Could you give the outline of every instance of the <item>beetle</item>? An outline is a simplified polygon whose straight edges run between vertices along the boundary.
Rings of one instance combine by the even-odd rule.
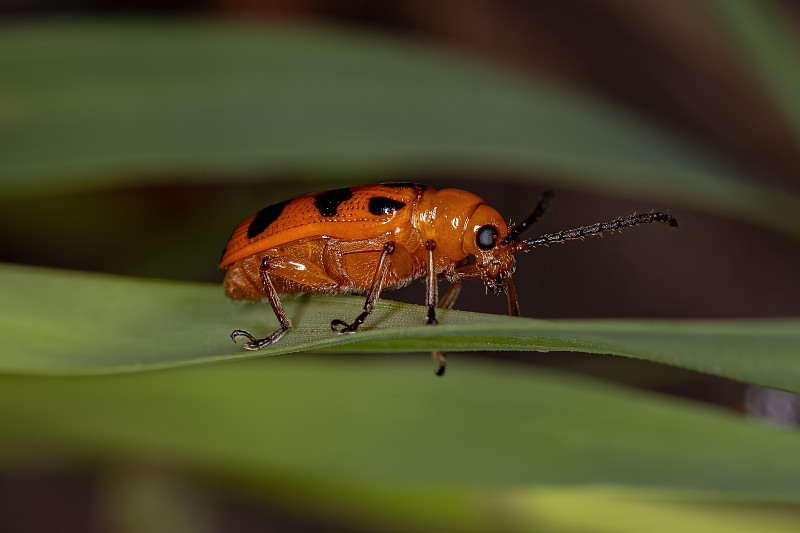
[[[428,186],[412,183],[386,183],[343,188],[304,195],[266,207],[238,225],[226,247],[220,265],[225,270],[224,289],[228,298],[253,300],[267,298],[280,324],[279,328],[266,337],[258,338],[244,330],[233,330],[231,338],[247,337],[246,350],[259,350],[277,342],[293,326],[281,304],[279,293],[367,293],[363,310],[350,324],[338,318],[331,321],[331,328],[338,334],[354,334],[370,314],[385,287],[398,287],[424,276],[426,284],[427,324],[437,324],[436,308],[452,309],[464,279],[481,279],[488,291],[507,293],[509,315],[519,316],[519,309],[512,276],[515,266],[514,254],[540,246],[572,240],[646,223],[659,222],[677,228],[676,219],[662,211],[635,215],[524,240],[520,236],[545,213],[553,196],[552,191],[545,191],[532,214],[516,225],[508,225],[502,216],[475,194],[457,189],[436,190]],[[452,283],[441,302],[438,297],[438,280],[443,278]],[[445,353],[433,352],[439,363],[436,375],[444,375]]]

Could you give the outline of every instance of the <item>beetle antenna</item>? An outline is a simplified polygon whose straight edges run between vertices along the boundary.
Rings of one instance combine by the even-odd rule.
[[[546,235],[536,238],[523,241],[517,244],[516,251],[525,251],[533,247],[555,243],[564,242],[570,240],[582,239],[587,236],[598,235],[606,231],[617,230],[641,224],[657,222],[665,223],[674,228],[678,228],[678,223],[676,219],[670,215],[662,212],[653,212],[645,214],[634,214],[626,217],[622,217],[610,222],[604,223],[598,223],[591,225]]]
[[[554,194],[553,190],[547,190],[542,193],[541,198],[533,212],[521,222],[513,226],[509,234],[504,240],[507,243],[514,242],[518,242],[520,234],[542,217],[549,207],[550,200],[553,198]]]

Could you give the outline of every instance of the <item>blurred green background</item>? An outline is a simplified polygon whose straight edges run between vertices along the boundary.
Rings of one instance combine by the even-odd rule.
[[[800,526],[800,327],[800,182],[800,72],[797,4],[789,1],[568,2],[464,1],[121,2],[112,10],[94,2],[0,2],[0,262],[0,335],[0,531],[231,532],[296,531],[797,531]],[[299,326],[285,338],[289,355],[215,365],[192,364],[243,356],[224,336],[234,327],[270,328],[267,306],[226,303],[216,262],[234,226],[251,213],[296,194],[381,181],[413,181],[473,191],[514,221],[527,215],[545,187],[557,190],[555,205],[531,233],[542,234],[655,208],[679,218],[680,232],[652,226],[519,256],[516,283],[523,315],[548,322],[452,313],[433,337],[401,336],[425,311],[384,302],[385,327],[365,332],[364,343],[331,347],[325,319],[354,316],[362,302],[348,297],[288,299]],[[506,301],[468,285],[457,308],[502,315]],[[436,380],[426,350],[443,346],[474,351],[485,343],[485,351],[450,354],[448,377]],[[422,303],[423,285],[385,294],[394,301]]]

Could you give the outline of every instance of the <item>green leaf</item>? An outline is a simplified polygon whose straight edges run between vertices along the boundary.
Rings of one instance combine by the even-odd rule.
[[[733,2],[726,0],[705,0],[709,7],[731,33],[734,46],[741,53],[756,75],[781,109],[795,132],[796,141],[800,146],[800,100],[797,95],[800,94],[800,44],[794,31],[795,24],[784,21],[790,13],[782,13],[783,8],[774,2],[759,0],[741,0]]]
[[[797,347],[800,343],[800,320],[690,322],[686,321],[598,320],[549,321],[454,311],[441,311],[439,326],[423,326],[424,307],[382,300],[358,334],[339,336],[330,331],[330,321],[335,318],[350,320],[361,312],[363,297],[315,295],[283,296],[283,303],[295,327],[273,347],[249,353],[230,341],[230,331],[241,328],[265,335],[278,325],[268,304],[228,301],[218,286],[62,272],[5,265],[0,268],[0,288],[6,304],[0,311],[0,372],[23,374],[87,374],[125,372],[319,350],[369,353],[492,350],[538,351],[573,351],[623,355],[682,367],[762,385],[800,392],[800,367],[797,363]]]
[[[759,502],[800,502],[800,434],[752,424],[733,414],[545,370],[510,367],[461,357],[451,379],[436,379],[411,361],[389,358],[358,359],[307,356],[118,376],[62,379],[0,376],[0,464],[16,465],[45,456],[103,459],[131,464],[165,464],[212,475],[264,495],[270,503],[318,517],[400,530],[497,531],[499,524],[512,531],[548,526],[544,530],[568,531],[591,520],[607,528],[630,512],[628,531],[654,520],[653,531],[673,531],[681,524],[745,531],[758,519],[767,519],[762,526],[782,531],[797,518],[796,508],[758,507]]]
[[[751,182],[724,165],[621,110],[575,94],[484,68],[402,41],[333,29],[225,24],[194,22],[71,22],[31,24],[5,28],[0,37],[0,70],[5,78],[0,93],[1,192],[96,186],[157,179],[167,173],[180,178],[251,179],[255,171],[266,180],[285,170],[349,177],[354,182],[375,182],[392,175],[436,170],[457,171],[485,179],[487,175],[546,176],[549,182],[619,194],[655,197],[669,205],[682,204],[742,217],[800,235],[800,201]]]

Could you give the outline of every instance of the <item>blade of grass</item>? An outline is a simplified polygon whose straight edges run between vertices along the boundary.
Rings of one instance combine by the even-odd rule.
[[[284,296],[284,305],[295,326],[275,347],[251,353],[230,342],[230,331],[240,328],[266,334],[278,325],[268,305],[227,301],[220,287],[177,282],[153,281],[2,265],[0,269],[0,290],[6,299],[0,313],[0,372],[26,374],[84,374],[128,372],[210,362],[227,361],[317,350],[363,353],[495,350],[536,351],[575,351],[620,355],[673,365],[758,384],[800,392],[800,367],[797,363],[797,347],[800,343],[800,320],[728,321],[675,321],[601,320],[548,321],[455,311],[441,312],[440,326],[423,326],[424,307],[383,300],[358,334],[339,336],[330,332],[330,321],[335,318],[351,319],[361,312],[363,297],[315,295]]]
[[[392,358],[361,360],[310,357],[273,359],[169,372],[64,379],[0,376],[0,420],[5,438],[0,443],[0,463],[18,465],[31,456],[55,455],[164,463],[226,478],[230,483],[261,493],[275,505],[367,524],[424,525],[445,530],[496,531],[498,523],[523,530],[540,523],[574,527],[579,520],[565,511],[569,494],[594,509],[605,499],[619,502],[611,509],[635,511],[637,523],[645,523],[647,512],[677,521],[711,518],[740,501],[792,503],[800,500],[800,434],[751,424],[733,414],[544,370],[512,367],[464,358],[459,363],[457,379],[435,380],[410,362]],[[594,517],[603,525],[617,514]],[[748,524],[746,508],[735,512]],[[594,484],[621,487],[606,492]]]
[[[753,531],[795,531],[800,520],[800,510],[794,505],[771,505],[755,501],[737,500],[701,493],[659,491],[613,487],[567,487],[536,489],[511,496],[512,501],[518,501],[521,510],[530,521],[527,526],[535,525],[540,531],[591,531],[601,533],[641,532],[710,531],[726,532],[735,531],[746,533]]]
[[[792,24],[785,21],[789,14],[781,14],[782,8],[774,2],[766,1],[741,0],[734,2],[724,0],[706,0],[710,10],[716,15],[730,33],[735,47],[740,50],[756,75],[760,78],[766,90],[771,93],[775,102],[783,111],[790,125],[794,128],[796,141],[800,147],[800,100],[797,95],[800,94],[800,41],[793,32]]]
[[[744,218],[800,235],[800,201],[761,186],[649,124],[595,100],[470,64],[402,41],[333,29],[222,24],[147,22],[77,22],[9,25],[0,36],[0,69],[5,75],[0,97],[1,192],[97,186],[152,180],[169,173],[176,179],[252,179],[255,171],[265,180],[283,170],[350,176],[353,181],[375,182],[375,175],[438,170],[457,171],[483,179],[501,173],[547,176],[549,182],[627,195],[642,195]]]

